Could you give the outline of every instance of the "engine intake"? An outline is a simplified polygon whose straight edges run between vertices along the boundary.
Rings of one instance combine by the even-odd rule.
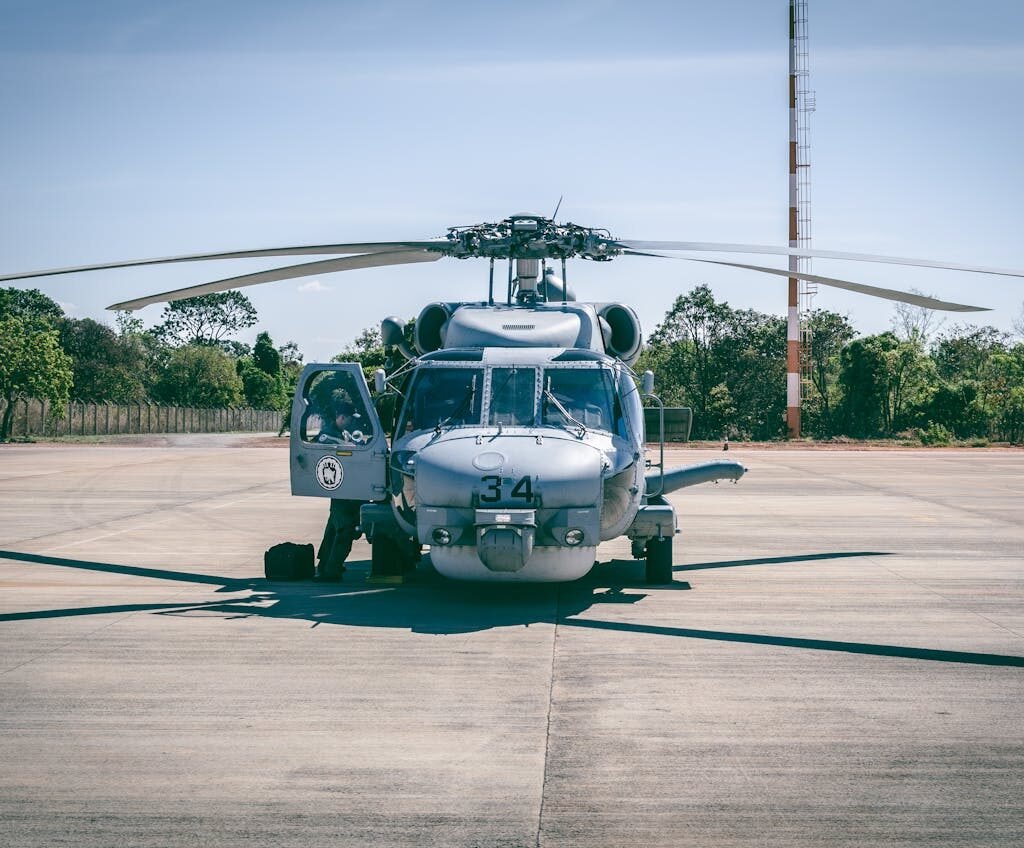
[[[601,326],[606,351],[631,365],[639,357],[642,341],[642,331],[639,319],[633,309],[623,304],[607,304],[600,308],[598,314],[601,321]]]
[[[415,326],[415,346],[421,355],[441,349],[444,345],[447,326],[453,311],[449,305],[441,302],[436,302],[427,305],[420,313]]]

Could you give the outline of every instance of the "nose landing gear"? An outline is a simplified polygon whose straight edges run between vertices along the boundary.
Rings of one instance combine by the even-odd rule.
[[[645,577],[648,584],[664,584],[671,583],[673,579],[672,562],[672,536],[666,537],[654,537],[648,540],[646,547],[646,566]]]

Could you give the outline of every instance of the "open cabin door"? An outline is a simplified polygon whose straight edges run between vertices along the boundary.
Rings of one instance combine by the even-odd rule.
[[[356,363],[308,364],[301,373],[292,406],[290,444],[291,494],[363,501],[381,500],[385,495],[387,441],[371,399],[360,365]]]

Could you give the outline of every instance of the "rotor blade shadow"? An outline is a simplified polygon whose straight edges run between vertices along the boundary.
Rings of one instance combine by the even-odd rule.
[[[560,624],[586,628],[671,636],[703,640],[800,648],[816,650],[954,663],[997,666],[1024,667],[1024,657],[1007,655],[927,649],[878,644],[847,642],[714,631],[570,618],[560,620]]]
[[[228,578],[194,573],[70,559],[27,553],[0,550],[0,559],[4,559],[81,569],[86,570],[192,583],[214,585],[225,588],[229,592],[264,584],[264,580]]]
[[[0,622],[97,615],[117,613],[125,613],[155,611],[163,612],[175,609],[196,609],[203,608],[211,604],[220,605],[220,600],[206,604],[193,602],[189,603],[165,603],[113,605],[94,607],[56,609],[0,614]]]
[[[832,559],[849,558],[872,556],[886,556],[893,555],[889,552],[865,551],[856,551],[852,552],[838,552],[774,557],[766,557],[740,560],[700,563],[673,567],[673,572],[680,572],[753,565],[768,565]]]

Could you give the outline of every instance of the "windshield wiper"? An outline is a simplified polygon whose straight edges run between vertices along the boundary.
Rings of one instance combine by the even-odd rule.
[[[577,427],[576,437],[582,441],[587,432],[586,425],[581,422],[572,415],[563,405],[551,391],[550,386],[550,377],[547,386],[544,391],[544,396],[552,402],[559,411],[566,419]]]
[[[467,392],[462,401],[452,414],[442,420],[439,420],[435,428],[435,435],[440,435],[442,428],[448,425],[457,418],[461,418],[471,407],[475,397],[477,380],[477,376],[474,374]]]

